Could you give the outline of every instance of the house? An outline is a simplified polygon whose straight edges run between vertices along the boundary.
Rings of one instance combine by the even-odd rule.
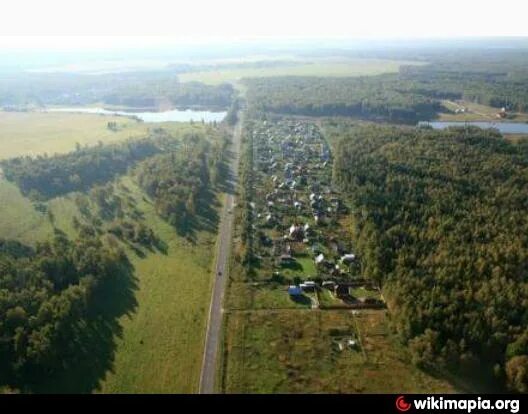
[[[357,341],[353,339],[348,339],[347,344],[349,348],[354,349],[358,346]]]
[[[498,114],[497,112],[497,118],[506,118],[507,116],[508,115],[505,107],[504,106]]]
[[[282,264],[286,264],[290,263],[294,260],[291,254],[282,254],[280,257],[280,261]]]
[[[345,264],[350,264],[355,261],[356,257],[354,254],[348,253],[350,254],[346,254],[341,257],[341,262]]]
[[[288,288],[288,294],[291,296],[302,296],[303,294],[301,287],[293,285],[290,285]]]
[[[302,240],[304,235],[303,228],[294,224],[293,223],[289,230],[289,237],[296,240]]]
[[[333,291],[335,289],[335,285],[336,285],[334,281],[323,281],[322,283],[322,287]]]
[[[300,284],[300,286],[302,290],[307,292],[311,292],[315,291],[316,287],[316,286],[315,282],[311,281],[305,281],[305,282]]]
[[[270,226],[274,226],[277,222],[275,218],[274,218],[272,214],[269,214],[264,217],[265,225]]]
[[[316,265],[320,265],[323,264],[323,263],[325,259],[324,255],[322,253],[320,254],[319,255],[315,257],[315,261]]]

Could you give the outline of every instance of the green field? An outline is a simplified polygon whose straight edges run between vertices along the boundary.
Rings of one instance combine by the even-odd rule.
[[[132,196],[137,207],[144,215],[144,223],[149,226],[167,247],[166,253],[146,251],[140,256],[131,249],[126,249],[134,269],[134,309],[117,320],[112,347],[103,352],[111,354],[105,374],[99,378],[85,377],[85,370],[72,371],[56,380],[51,388],[45,387],[41,390],[55,392],[82,392],[125,393],[136,392],[159,393],[191,393],[197,390],[201,366],[206,317],[210,296],[212,265],[216,233],[200,232],[192,243],[177,235],[173,228],[159,217],[148,199],[129,176],[125,176],[122,181],[130,191],[127,195]],[[22,196],[14,185],[3,180],[0,183],[0,219],[1,237],[20,240],[31,244],[48,238],[52,235],[53,227],[47,214],[36,211],[30,201]],[[73,236],[72,217],[80,215],[72,196],[50,200],[47,207],[53,214],[55,227]],[[101,357],[94,354],[94,359]],[[108,298],[112,301],[119,298]]]
[[[467,110],[463,113],[440,113],[439,120],[444,121],[456,121],[460,122],[483,121],[500,122],[501,120],[497,118],[497,114],[500,110],[499,108],[495,108],[490,106],[467,101],[458,101],[456,102],[447,100],[443,100],[442,105],[451,111],[454,111],[461,108],[465,108]],[[506,119],[503,121],[518,122],[528,122],[528,113],[510,113],[511,119]]]
[[[168,246],[167,254],[150,252],[144,259],[130,253],[137,277],[136,310],[133,314],[123,316],[119,321],[123,334],[116,340],[115,360],[111,370],[101,384],[100,393],[191,393],[197,390],[201,367],[206,318],[210,297],[212,265],[215,237],[213,233],[198,233],[196,243],[191,243],[178,236],[172,227],[157,216],[151,204],[143,199],[143,193],[134,183],[127,179],[126,184],[135,198],[137,207],[145,213],[145,221]]]
[[[63,113],[23,112],[0,112],[0,159],[26,155],[34,155],[62,153],[74,150],[77,142],[81,145],[95,145],[100,141],[104,143],[116,142],[132,137],[140,137],[146,135],[148,128],[148,124],[139,123],[133,120],[123,117],[112,117],[88,114]],[[118,130],[114,132],[108,129],[106,124],[111,121],[118,122]]]
[[[133,279],[125,281],[115,292],[99,300],[103,314],[111,310],[108,322],[98,328],[97,339],[91,338],[79,346],[92,348],[90,361],[86,361],[71,369],[48,384],[40,384],[33,389],[37,392],[166,393],[191,393],[197,390],[202,360],[206,318],[209,304],[216,236],[215,230],[196,231],[192,241],[178,235],[174,229],[157,215],[151,201],[135,182],[131,174],[118,179],[115,187],[123,198],[127,197],[142,215],[142,222],[151,229],[166,247],[163,251],[143,249],[138,251],[130,246],[124,246],[133,267]],[[11,183],[0,177],[0,238],[15,239],[30,244],[49,239],[55,227],[74,239],[78,235],[73,226],[73,217],[81,217],[73,194],[50,200],[43,205],[48,209],[42,212]],[[77,132],[62,135],[60,140],[53,140],[53,121],[49,119],[45,122],[50,128],[39,147],[44,152],[51,147],[56,151],[69,151],[81,138]],[[80,115],[92,130],[105,133],[107,117]],[[203,128],[201,124],[189,124],[171,123],[162,126],[176,133]],[[43,121],[49,114],[5,114],[20,122],[24,118]],[[13,156],[18,146],[7,141],[7,135],[2,130],[3,138],[10,149],[1,146],[4,156]],[[132,123],[129,131],[143,135],[146,131],[145,125]],[[39,123],[35,122],[24,133],[29,138],[29,130],[37,134]],[[85,133],[85,144],[98,142]],[[219,206],[219,199],[211,199],[210,204],[214,209]],[[128,138],[118,132],[111,140]],[[72,117],[72,114],[60,114],[59,119]],[[115,307],[121,309],[116,318]],[[119,122],[129,122],[123,118],[119,118]],[[72,122],[80,117],[74,114]]]
[[[384,311],[362,311],[354,317],[349,311],[327,311],[271,310],[267,312],[232,312],[228,315],[226,351],[228,356],[224,373],[224,391],[228,393],[311,393],[318,392],[341,393],[446,393],[455,391],[450,385],[423,372],[407,363],[408,359],[407,351],[391,338]],[[346,340],[353,338],[360,344],[352,349],[346,346]],[[338,343],[345,344],[344,349],[339,351]]]
[[[352,76],[375,75],[385,73],[397,72],[401,65],[414,64],[421,64],[416,62],[376,59],[359,59],[335,60],[320,60],[312,62],[305,62],[293,64],[284,63],[260,68],[252,67],[235,69],[223,68],[216,70],[193,72],[185,73],[178,76],[182,82],[197,81],[210,84],[218,84],[220,83],[239,80],[243,78],[261,77],[284,76],[332,76],[341,77]]]

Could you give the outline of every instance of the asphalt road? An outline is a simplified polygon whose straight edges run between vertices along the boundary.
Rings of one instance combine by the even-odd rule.
[[[234,129],[233,140],[231,151],[232,155],[229,174],[230,185],[226,195],[224,204],[220,218],[220,225],[218,237],[215,272],[211,301],[208,319],[203,361],[199,387],[199,393],[204,394],[211,394],[215,392],[215,382],[217,367],[219,345],[221,338],[221,333],[223,318],[223,302],[228,276],[229,269],[228,268],[233,226],[234,216],[233,211],[235,204],[235,198],[236,180],[238,176],[238,170],[241,136],[241,121],[239,121]]]

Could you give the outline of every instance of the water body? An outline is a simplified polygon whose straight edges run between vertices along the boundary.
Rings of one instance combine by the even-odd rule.
[[[218,112],[202,110],[193,110],[189,109],[183,110],[174,109],[176,110],[162,111],[158,112],[152,111],[137,112],[133,111],[124,111],[110,110],[102,108],[96,108],[67,107],[63,108],[52,108],[45,110],[48,112],[63,112],[82,113],[97,114],[115,116],[125,116],[129,117],[133,116],[147,123],[172,122],[187,122],[191,121],[220,122],[226,117],[226,111]]]
[[[500,122],[493,122],[477,121],[467,122],[445,121],[435,121],[431,122],[419,122],[419,125],[430,125],[434,129],[443,129],[454,126],[476,126],[485,129],[493,128],[504,134],[528,134],[528,123]]]

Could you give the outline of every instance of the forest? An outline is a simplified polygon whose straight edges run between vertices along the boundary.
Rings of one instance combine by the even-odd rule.
[[[412,352],[414,362],[422,367],[444,369],[489,383],[502,384],[518,392],[528,392],[528,284],[526,279],[528,258],[528,221],[525,213],[528,206],[528,146],[526,142],[511,143],[492,130],[483,130],[472,127],[440,131],[382,126],[342,126],[329,122],[329,137],[335,144],[334,180],[337,185],[346,192],[354,208],[354,236],[357,250],[362,257],[364,275],[379,283],[391,312],[391,324]]]
[[[405,123],[415,123],[420,120],[433,118],[437,112],[441,110],[441,105],[436,99],[419,93],[401,89],[398,85],[398,78],[394,75],[349,78],[287,77],[252,79],[247,81],[249,86],[247,96],[252,108],[257,111],[274,112],[296,115],[323,116],[348,116],[365,119],[376,120],[384,120]]]
[[[56,227],[52,211],[48,209],[48,217],[54,228],[53,239],[30,246],[11,240],[0,239],[0,383],[22,392],[37,392],[50,383],[50,377],[57,381],[61,374],[79,365],[96,372],[93,378],[99,378],[108,367],[118,317],[134,308],[134,270],[130,254],[143,258],[148,251],[167,254],[167,247],[145,220],[130,189],[119,177],[124,175],[144,189],[143,199],[154,204],[156,212],[181,234],[189,235],[206,215],[211,227],[215,225],[211,209],[212,193],[223,183],[230,131],[222,126],[211,125],[176,137],[161,128],[154,128],[148,138],[131,140],[118,144],[79,148],[69,154],[34,158],[26,157],[7,160],[2,164],[6,178],[12,180],[27,194],[35,198],[35,208],[46,205],[50,198],[70,193],[77,209],[72,222],[75,237],[69,236]],[[84,365],[93,357],[93,368]],[[94,349],[99,349],[97,356],[89,356]]]
[[[526,60],[516,55],[511,62],[499,61],[472,61],[466,57],[458,56],[458,60],[446,58],[442,60],[438,57],[428,64],[401,66],[399,73],[374,76],[349,78],[315,77],[284,77],[248,79],[248,99],[254,110],[296,115],[321,116],[347,116],[362,119],[414,124],[420,121],[434,119],[441,112],[448,111],[440,102],[444,99],[461,99],[511,111],[524,112],[528,109],[528,88],[526,84],[528,73],[525,68]]]
[[[52,241],[38,244],[35,249],[15,242],[0,241],[0,382],[23,390],[31,384],[64,368],[78,363],[89,355],[82,355],[80,344],[84,341],[92,328],[91,322],[99,317],[95,304],[101,301],[108,286],[130,272],[128,261],[122,250],[108,247],[95,238],[83,238],[72,242],[58,232]]]
[[[234,90],[230,84],[208,85],[197,82],[179,82],[177,74],[169,71],[137,72],[113,74],[90,75],[76,74],[0,74],[0,106],[8,107],[23,107],[29,105],[43,106],[50,105],[85,105],[99,103],[136,107],[155,107],[164,100],[178,107],[199,106],[223,109],[228,108],[234,95]]]
[[[229,142],[227,131],[219,131],[216,139],[210,142],[200,135],[188,135],[183,138],[179,151],[160,154],[150,158],[139,165],[137,171],[138,183],[154,201],[157,212],[182,234],[188,234],[193,225],[193,219],[201,208],[210,201],[205,193],[213,186],[219,185],[224,173],[227,147]]]
[[[30,157],[20,157],[4,160],[0,164],[7,179],[16,183],[24,194],[35,200],[45,200],[75,191],[84,191],[96,184],[102,184],[111,180],[117,175],[125,173],[129,167],[142,160],[160,152],[168,146],[176,144],[166,136],[158,136],[154,135],[149,138],[134,140],[129,140],[123,143],[111,145],[102,145],[82,148],[78,146],[76,151],[62,155]]]

